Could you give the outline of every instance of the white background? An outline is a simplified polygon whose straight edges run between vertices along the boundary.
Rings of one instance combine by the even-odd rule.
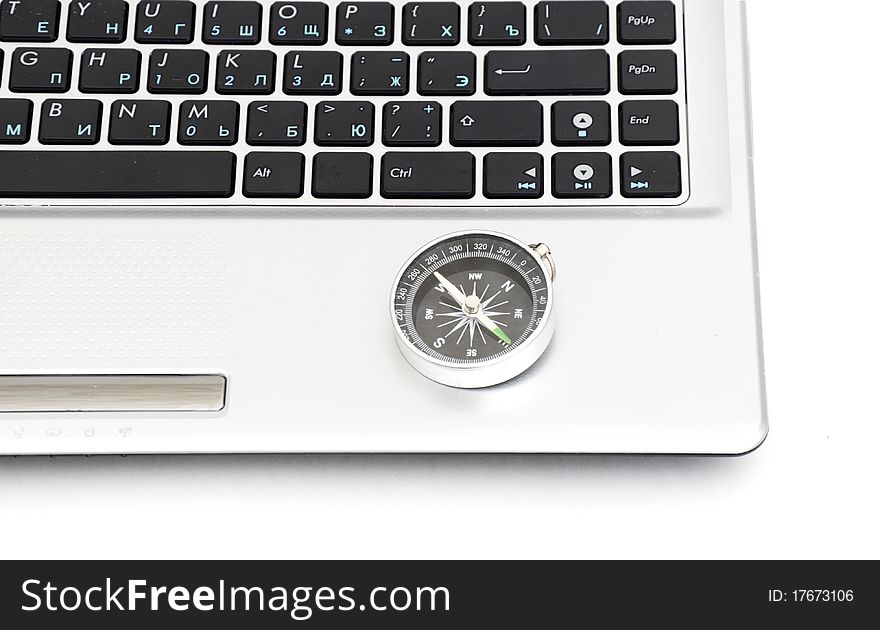
[[[880,456],[880,174],[877,131],[880,4],[866,1],[753,0],[750,5],[759,224],[771,435],[760,451],[741,459],[590,457],[242,457],[0,458],[0,557],[125,557],[588,558],[880,558]]]

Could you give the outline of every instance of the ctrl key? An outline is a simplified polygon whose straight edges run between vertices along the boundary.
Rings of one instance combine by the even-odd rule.
[[[423,198],[438,199],[471,199],[475,193],[475,157],[469,152],[388,152],[382,157],[381,176],[381,195],[386,198],[417,199]]]
[[[631,152],[621,155],[621,189],[624,197],[633,198],[674,198],[681,196],[681,163],[679,155],[673,152]]]
[[[303,173],[304,157],[301,153],[289,152],[251,152],[246,156],[243,178],[243,193],[246,197],[281,198],[297,198],[303,195]]]

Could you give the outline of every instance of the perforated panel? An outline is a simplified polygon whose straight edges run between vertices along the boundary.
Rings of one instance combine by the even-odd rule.
[[[227,267],[224,238],[210,232],[192,233],[144,230],[144,223],[129,223],[123,231],[57,231],[58,222],[35,221],[31,230],[3,230],[0,234],[0,356],[4,372],[20,372],[33,368],[53,371],[82,362],[106,364],[108,369],[133,365],[178,365],[182,362],[210,362],[219,358],[224,348],[229,308],[223,290]]]

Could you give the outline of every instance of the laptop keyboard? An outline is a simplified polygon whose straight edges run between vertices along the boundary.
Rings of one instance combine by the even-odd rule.
[[[495,2],[269,2],[248,1],[2,0],[0,4],[0,202],[14,205],[80,203],[123,205],[172,205],[184,197],[189,205],[404,206],[663,206],[683,204],[689,194],[683,14],[684,0]]]

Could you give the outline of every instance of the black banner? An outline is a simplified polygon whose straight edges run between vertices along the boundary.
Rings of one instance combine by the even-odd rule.
[[[796,623],[803,627],[855,627],[880,613],[878,564],[865,562],[589,562],[345,561],[140,561],[92,562],[14,561],[0,564],[0,625],[9,628],[54,628],[85,627],[91,630],[147,627],[168,630],[179,628],[350,628],[417,629],[486,627],[499,628],[588,628],[600,621],[604,627],[702,627],[737,624]]]

